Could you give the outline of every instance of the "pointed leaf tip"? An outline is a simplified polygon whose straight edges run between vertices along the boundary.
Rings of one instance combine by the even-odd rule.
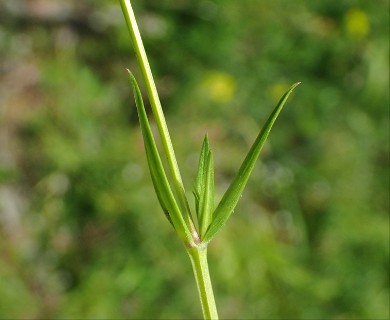
[[[301,83],[298,82],[293,84],[282,97],[279,102],[270,115],[256,139],[243,162],[237,174],[219,203],[213,214],[212,221],[205,234],[202,240],[208,243],[223,226],[234,210],[249,179],[251,173],[274,123],[292,91]]]

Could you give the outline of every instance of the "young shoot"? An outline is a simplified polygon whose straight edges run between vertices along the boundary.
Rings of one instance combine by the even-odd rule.
[[[218,315],[209,273],[207,259],[207,246],[229,218],[234,210],[240,198],[271,129],[292,91],[298,86],[299,82],[292,85],[282,97],[263,126],[235,176],[216,208],[214,208],[214,160],[207,135],[205,136],[200,153],[199,162],[194,184],[193,193],[195,200],[195,215],[191,214],[184,186],[164,115],[146,53],[142,41],[130,0],[120,0],[121,7],[129,30],[135,52],[146,87],[151,107],[163,148],[161,153],[157,148],[154,136],[152,132],[138,84],[132,73],[128,70],[131,85],[133,90],[151,178],[158,200],[165,215],[184,245],[192,264],[203,313],[204,319],[218,319]],[[163,166],[160,154],[167,159],[168,171]],[[194,216],[198,221],[192,221]]]

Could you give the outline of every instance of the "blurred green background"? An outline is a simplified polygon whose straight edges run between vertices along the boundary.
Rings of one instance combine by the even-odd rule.
[[[189,197],[203,135],[208,133],[215,156],[217,198],[221,197],[266,118],[284,91],[294,82],[302,81],[279,118],[235,213],[209,247],[210,265],[220,318],[239,319],[389,319],[389,2],[384,0],[259,1],[251,0],[142,0],[133,2],[154,73]],[[133,70],[144,88],[118,1],[20,0],[0,3],[0,318],[72,318],[193,319],[202,316],[189,259],[158,205],[149,176],[131,90],[124,67]]]

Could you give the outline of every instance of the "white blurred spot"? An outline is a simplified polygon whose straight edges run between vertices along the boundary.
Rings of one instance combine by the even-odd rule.
[[[144,173],[142,167],[134,163],[129,163],[123,168],[122,173],[122,177],[124,181],[129,182],[136,182],[142,179],[144,175]]]

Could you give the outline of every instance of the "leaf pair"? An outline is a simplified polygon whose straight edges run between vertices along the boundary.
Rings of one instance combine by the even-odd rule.
[[[269,117],[256,139],[244,160],[237,174],[222,198],[216,209],[214,211],[214,162],[207,135],[204,139],[199,160],[198,169],[193,191],[195,198],[196,211],[198,222],[198,235],[202,243],[208,243],[223,226],[234,210],[249,179],[251,173],[274,123],[290,94],[300,83],[298,82],[293,85],[283,96]],[[197,236],[193,234],[194,230],[192,221],[186,221],[180,208],[184,208],[178,204],[172,191],[168,180],[152,133],[138,85],[132,73],[128,70],[135,97],[137,110],[144,142],[149,168],[154,188],[161,206],[168,219],[184,242],[191,246],[196,245]],[[186,216],[187,220],[190,219],[188,214]],[[187,203],[186,199],[182,200]]]
[[[195,199],[196,212],[198,221],[199,228],[199,232],[201,239],[202,239],[208,228],[210,224],[212,219],[212,215],[214,208],[214,162],[212,153],[210,149],[207,134],[204,139],[199,160],[198,169],[193,192]]]

